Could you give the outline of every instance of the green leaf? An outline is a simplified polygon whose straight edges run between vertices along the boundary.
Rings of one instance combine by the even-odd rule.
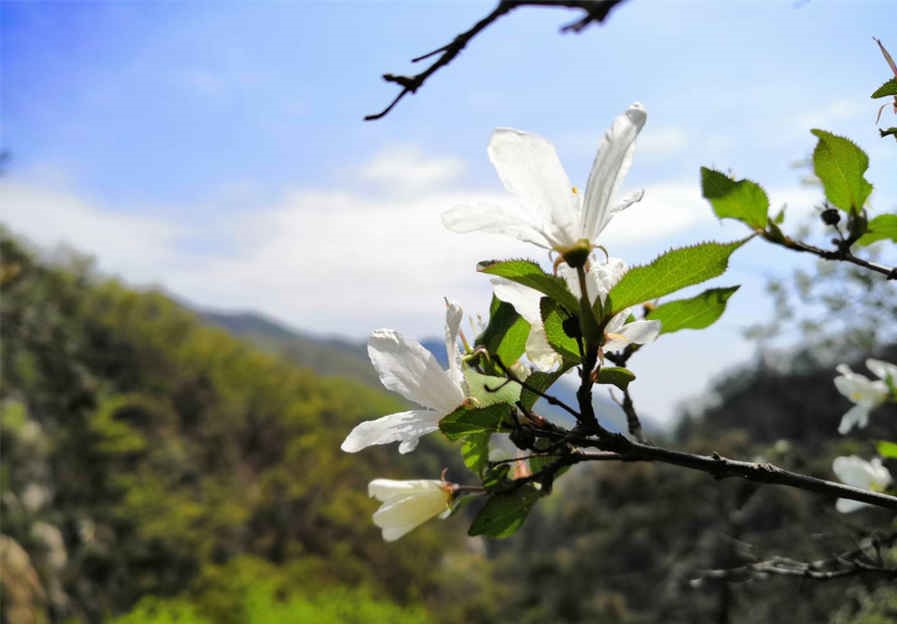
[[[562,365],[557,371],[549,372],[536,371],[529,375],[526,380],[527,387],[531,387],[544,393],[571,367]],[[521,404],[527,409],[531,409],[540,397],[537,393],[525,388],[521,390],[520,400]]]
[[[579,305],[578,301],[568,289],[566,283],[563,279],[553,275],[545,273],[537,263],[527,260],[520,260],[498,261],[481,261],[477,267],[478,271],[508,279],[534,289],[553,299],[569,311],[574,313],[578,311]]]
[[[878,88],[871,96],[872,99],[897,95],[897,76],[887,81]]]
[[[658,306],[646,315],[646,319],[661,321],[661,334],[670,333],[685,329],[704,329],[719,319],[725,310],[729,298],[738,290],[739,286],[709,289],[692,298],[668,302]]]
[[[729,256],[749,239],[728,243],[710,242],[672,250],[660,256],[648,265],[638,266],[629,270],[610,292],[611,306],[614,314],[631,306],[651,300],[721,275],[727,269]]]
[[[482,374],[473,369],[465,368],[463,373],[468,386],[469,395],[475,399],[480,407],[484,407],[496,404],[514,404],[520,399],[521,386],[503,377]]]
[[[862,209],[873,187],[863,176],[869,164],[868,156],[858,146],[848,139],[817,129],[810,130],[819,140],[813,154],[814,171],[822,183],[829,202],[848,213],[854,213]]]
[[[468,532],[470,536],[485,535],[496,537],[508,537],[517,531],[522,525],[531,509],[542,495],[541,491],[530,485],[525,485],[508,492],[491,496],[474,520]]]
[[[507,404],[497,404],[486,407],[474,408],[460,407],[442,419],[439,423],[440,430],[452,441],[472,434],[487,434],[499,431],[502,427],[509,428],[511,424],[505,420],[509,416],[510,408]]]
[[[599,370],[597,382],[600,384],[609,384],[614,385],[621,390],[625,391],[629,383],[636,379],[636,375],[629,370],[623,367],[603,367]]]
[[[877,444],[877,451],[880,456],[888,458],[897,458],[897,443],[892,442],[888,441],[879,441]]]
[[[511,465],[507,463],[497,465],[489,466],[485,472],[483,479],[483,486],[488,492],[499,486],[506,485],[508,482],[507,476],[510,471]]]
[[[764,229],[768,221],[769,199],[764,189],[752,181],[745,179],[737,181],[722,173],[702,166],[701,171],[702,192],[704,198],[710,201],[714,211],[719,218],[731,218],[739,220],[745,223],[753,229]]]
[[[885,214],[877,216],[868,222],[866,232],[855,244],[859,246],[865,246],[878,241],[888,239],[897,242],[897,214]]]
[[[546,296],[540,300],[540,310],[547,339],[549,343],[556,352],[560,354],[565,361],[578,362],[581,358],[577,340],[568,333],[568,329],[573,328],[579,329],[578,317],[572,315],[565,311],[554,301]]]
[[[461,452],[464,464],[478,475],[482,475],[488,465],[488,461],[489,441],[491,434],[487,432],[469,434],[464,440],[461,447]]]
[[[530,328],[529,323],[519,315],[511,304],[502,301],[493,296],[492,303],[490,307],[490,317],[488,325],[475,341],[475,345],[484,347],[490,354],[498,356],[504,365],[511,366],[524,353],[526,341]]]

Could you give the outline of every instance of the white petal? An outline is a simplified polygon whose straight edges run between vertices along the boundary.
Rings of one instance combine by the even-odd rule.
[[[577,270],[572,268],[565,264],[561,264],[558,268],[557,272],[558,276],[564,279],[567,285],[567,288],[577,299],[581,297],[581,292]]]
[[[608,322],[605,327],[605,333],[619,333],[621,330],[630,314],[629,310],[625,310],[613,316]]]
[[[628,208],[633,204],[642,200],[646,191],[642,190],[636,191],[629,193],[621,200],[610,209],[610,216],[611,218],[618,213]],[[609,217],[608,222],[611,221]]]
[[[460,388],[464,382],[464,378],[461,368],[461,355],[458,344],[458,340],[460,331],[460,326],[463,316],[463,311],[460,305],[453,301],[446,299],[446,319],[445,340],[446,354],[448,361],[448,375],[453,384]]]
[[[605,263],[592,265],[589,273],[592,277],[596,286],[597,293],[603,304],[609,292],[620,280],[628,270],[628,265],[621,258],[609,258]]]
[[[888,486],[892,480],[890,473],[882,464],[880,458],[875,458],[869,463],[856,455],[837,457],[833,462],[833,471],[842,482],[855,487],[866,489],[881,490]]]
[[[368,496],[384,502],[394,499],[402,498],[416,492],[432,489],[436,487],[442,488],[442,482],[438,480],[427,479],[407,480],[396,480],[379,478],[370,482],[368,486]]]
[[[888,470],[882,463],[881,458],[875,457],[868,463],[868,470],[870,474],[871,484],[872,488],[878,490],[884,490],[892,481],[892,476]]]
[[[428,410],[412,410],[392,414],[373,420],[362,422],[351,431],[340,447],[344,452],[355,453],[369,446],[387,444],[400,441],[399,452],[404,454],[412,451],[417,446],[419,438],[437,430],[439,420],[446,414]]]
[[[539,291],[504,278],[493,278],[491,281],[494,293],[497,298],[512,305],[518,314],[531,324],[542,324],[540,308],[540,301],[543,296]]]
[[[883,402],[886,398],[888,394],[888,390],[884,382],[878,380],[873,381],[860,374],[851,372],[834,378],[834,383],[839,392],[853,402],[859,405],[863,405],[869,408],[874,407]]]
[[[540,136],[512,129],[500,128],[493,133],[488,149],[489,156],[507,190],[515,195],[537,215],[554,226],[554,237],[565,232],[567,240],[557,241],[567,245],[572,244],[577,239],[574,235],[579,222],[578,207],[572,192],[572,186],[552,144]]]
[[[537,369],[546,372],[557,368],[562,363],[562,359],[560,355],[556,353],[549,343],[543,325],[541,323],[532,325],[525,346],[527,357]]]
[[[551,243],[541,229],[542,220],[529,220],[521,216],[521,211],[498,206],[477,205],[473,206],[461,205],[445,211],[442,215],[443,225],[449,230],[460,233],[467,233],[475,231],[482,231],[488,233],[508,235],[525,242],[531,243],[544,248],[551,248]]]
[[[836,371],[845,376],[856,375],[847,364],[842,364],[836,365]]]
[[[890,377],[892,384],[897,385],[897,365],[871,358],[866,360],[866,366],[871,371],[881,380],[886,380]]]
[[[646,344],[655,340],[661,331],[661,322],[656,320],[639,320],[626,324],[620,332],[630,343],[639,344]]]
[[[368,342],[368,353],[373,365],[385,387],[420,405],[439,411],[445,415],[463,402],[464,398],[463,392],[442,368],[434,356],[416,341],[409,341],[396,331],[388,330],[374,330]]]
[[[836,502],[836,509],[841,513],[850,513],[868,505],[864,503],[850,499],[840,498]]]
[[[610,199],[630,167],[636,139],[646,120],[646,112],[640,104],[634,103],[626,112],[615,119],[610,129],[605,133],[591,170],[586,187],[583,205],[582,226],[581,231],[586,238],[593,241],[604,228],[610,219],[612,213],[609,209]]]
[[[373,515],[373,522],[381,528],[384,540],[391,541],[398,539],[414,528],[435,516],[442,514],[448,509],[451,496],[442,482],[427,480],[408,481],[404,483],[387,480],[376,480],[369,485],[369,493],[383,500],[383,504]]]
[[[843,435],[849,432],[853,427],[862,428],[866,427],[868,423],[870,410],[867,406],[861,405],[855,405],[843,415],[838,427],[838,432]]]

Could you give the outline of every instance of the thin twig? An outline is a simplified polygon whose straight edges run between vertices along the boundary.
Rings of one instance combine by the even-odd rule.
[[[387,115],[406,95],[415,93],[433,74],[453,61],[472,39],[500,18],[515,9],[526,6],[565,8],[582,10],[584,14],[581,18],[561,28],[561,32],[570,32],[579,33],[591,24],[603,22],[613,8],[625,0],[501,0],[495,8],[466,31],[457,35],[452,41],[430,52],[412,59],[415,63],[436,56],[438,57],[424,70],[412,76],[387,73],[383,75],[383,80],[399,85],[401,90],[388,106],[379,113],[364,116],[365,121],[377,120]]]
[[[498,356],[494,355],[490,358],[501,370],[508,379],[518,384],[524,389],[533,393],[545,400],[550,404],[565,410],[579,421],[580,416],[579,412],[564,402],[538,389],[516,376],[501,360]]]
[[[624,398],[621,406],[627,418],[627,426],[630,434],[639,442],[646,443],[647,441],[644,436],[641,424],[638,416],[630,393],[628,387],[624,391]]]
[[[782,238],[771,235],[766,232],[762,232],[763,238],[768,241],[798,252],[811,253],[826,260],[848,262],[872,271],[885,275],[888,280],[897,280],[897,267],[890,268],[855,256],[850,250],[847,241],[839,245],[837,249],[831,250],[823,249],[800,241],[796,241],[787,236]]]

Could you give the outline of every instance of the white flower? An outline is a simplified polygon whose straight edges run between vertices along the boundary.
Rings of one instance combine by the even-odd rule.
[[[833,471],[842,482],[855,487],[875,491],[883,491],[892,481],[892,477],[887,468],[883,466],[881,460],[877,457],[868,462],[857,456],[842,457],[835,458],[833,465]],[[848,513],[857,510],[867,504],[849,499],[839,498],[836,503],[836,509],[842,513]]]
[[[869,413],[887,400],[891,392],[890,388],[897,384],[897,365],[870,358],[866,360],[866,367],[880,379],[872,380],[861,374],[853,372],[847,364],[840,364],[835,369],[841,374],[834,379],[834,383],[839,392],[855,404],[842,418],[838,428],[839,433],[846,434],[855,426],[862,428],[868,424]]]
[[[443,223],[448,229],[458,232],[481,231],[504,234],[562,253],[584,245],[589,248],[614,215],[642,198],[643,192],[632,193],[611,208],[611,198],[630,167],[636,139],[646,120],[646,111],[636,102],[616,119],[604,136],[595,159],[582,198],[571,184],[552,144],[540,136],[512,129],[500,128],[493,133],[488,149],[489,157],[506,189],[517,197],[521,205],[516,211],[492,206],[460,206],[443,213]]]
[[[444,481],[432,480],[402,480],[376,479],[370,482],[368,489],[369,496],[376,498],[383,503],[373,515],[374,524],[382,529],[382,536],[385,541],[395,541],[423,523],[437,515],[441,518],[447,517],[451,511],[450,506],[452,498],[452,486]]]
[[[443,370],[433,354],[416,341],[409,341],[396,331],[388,329],[375,330],[369,339],[368,354],[384,386],[424,408],[395,413],[357,425],[349,434],[341,445],[342,451],[355,453],[369,446],[400,441],[399,452],[404,454],[414,450],[422,436],[437,430],[439,421],[462,404],[466,396],[466,386],[461,368],[461,357],[457,342],[463,312],[459,304],[447,301],[445,341],[449,365],[447,370]]]
[[[551,348],[546,336],[538,303],[543,295],[532,288],[501,278],[493,278],[495,297],[512,305],[515,309],[531,326],[526,345],[527,358],[540,370],[550,370],[561,364],[561,357]],[[603,347],[604,351],[619,351],[630,343],[643,344],[654,341],[662,328],[659,321],[638,321],[626,322],[630,315],[628,310],[619,313],[609,320],[605,328],[606,341]],[[589,269],[585,274],[587,294],[593,306],[598,298],[603,305],[610,291],[628,270],[624,260],[610,257],[605,264],[591,263]],[[568,289],[578,298],[582,295],[576,271],[568,266],[559,267],[559,274],[566,280]]]

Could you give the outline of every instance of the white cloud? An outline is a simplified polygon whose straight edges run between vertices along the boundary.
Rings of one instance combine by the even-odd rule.
[[[394,147],[380,152],[370,161],[362,166],[359,171],[362,179],[373,182],[393,193],[412,193],[452,183],[460,176],[464,169],[464,163],[460,159],[449,157],[435,158],[426,154],[419,147],[407,145]]]
[[[818,106],[810,102],[805,112],[799,115],[791,126],[799,128],[802,134],[809,128],[817,128],[830,129],[837,125],[841,122],[855,118],[860,115],[869,113],[870,108],[867,99],[843,98],[831,102],[823,106]]]
[[[716,221],[706,201],[702,198],[700,189],[694,181],[672,181],[648,186],[643,199],[615,217],[601,236],[601,241],[615,247],[654,242],[672,235],[697,226],[714,226]]]
[[[549,265],[543,251],[507,237],[477,233],[461,235],[446,231],[440,223],[441,212],[459,204],[507,205],[514,200],[504,191],[447,191],[441,182],[460,170],[457,165],[428,168],[431,173],[417,177],[434,185],[429,189],[421,185],[417,194],[296,189],[270,204],[255,206],[241,213],[229,212],[210,227],[191,227],[151,216],[120,213],[72,194],[6,182],[1,186],[4,205],[10,208],[4,219],[13,229],[46,246],[62,241],[97,256],[101,270],[118,273],[134,284],[161,283],[175,295],[197,305],[222,309],[255,309],[308,331],[343,334],[360,340],[374,327],[393,327],[415,336],[439,335],[442,324],[444,295],[460,301],[469,313],[485,312],[490,296],[489,280],[475,271],[477,261],[495,257],[532,257]],[[637,262],[669,245],[671,238],[727,238],[693,180],[648,185],[645,199],[615,218],[601,238],[611,252]],[[713,340],[687,343],[695,348],[686,380],[669,361],[671,346],[644,350],[644,376],[640,375],[643,406],[659,418],[669,418],[677,398],[696,391],[721,360]],[[814,189],[793,188],[769,193],[775,207],[785,200],[795,209],[807,210],[818,197]],[[381,171],[400,178],[402,159],[379,159]],[[745,354],[743,344],[726,355],[727,362]],[[422,161],[406,161],[410,178]],[[731,224],[732,239],[742,234],[737,224]],[[680,347],[685,343],[666,338],[663,342]]]
[[[188,233],[185,229],[169,221],[144,215],[118,213],[72,194],[4,181],[0,185],[0,199],[4,208],[3,220],[18,234],[38,245],[47,248],[66,243],[81,252],[95,254],[102,270],[120,274],[132,282],[142,284],[157,281],[182,260],[177,244],[181,237],[186,237]]]
[[[665,127],[653,128],[648,124],[639,136],[636,152],[640,156],[667,156],[681,151],[688,145],[688,136],[683,129],[676,127]]]

